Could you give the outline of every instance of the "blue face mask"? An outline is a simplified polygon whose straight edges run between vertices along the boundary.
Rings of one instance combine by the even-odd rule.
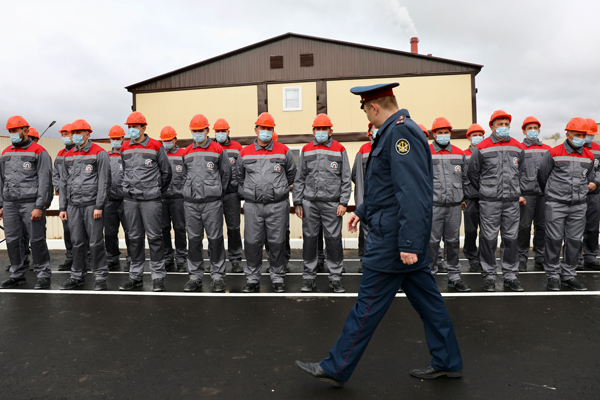
[[[10,139],[13,144],[17,144],[21,143],[23,139],[21,138],[20,133],[10,133]]]
[[[111,146],[115,149],[120,149],[122,145],[122,142],[119,140],[111,140]]]
[[[539,135],[539,131],[535,130],[529,130],[525,133],[527,134],[527,138],[533,141],[537,140],[537,139]]]
[[[324,143],[328,140],[329,136],[328,131],[315,131],[315,139],[316,139],[318,143]]]
[[[503,127],[496,129],[496,134],[498,138],[502,138],[503,139],[509,137],[510,133],[510,132],[509,128]]]
[[[174,147],[174,143],[172,142],[163,142],[163,146],[166,150],[170,150]]]
[[[62,141],[65,146],[67,146],[73,144],[71,137],[62,137]]]
[[[72,137],[73,143],[78,146],[79,146],[83,145],[85,141],[83,137],[83,135],[77,134],[73,134]]]
[[[483,136],[474,136],[476,137],[472,137],[471,141],[472,145],[476,146],[483,140]]]
[[[372,138],[375,139],[378,133],[378,129],[373,129],[372,132]]]
[[[140,136],[140,130],[138,129],[133,128],[129,128],[128,131],[129,137],[134,140],[138,139]]]
[[[441,145],[443,146],[447,145],[450,141],[450,134],[438,134],[437,137],[436,141]]]
[[[573,137],[572,142],[571,140],[572,145],[576,148],[581,148],[585,143],[585,139],[582,139],[577,137]]]
[[[264,130],[260,130],[259,133],[258,137],[261,141],[266,143],[271,141],[273,132],[272,131]]]
[[[590,144],[593,142],[594,136],[590,135],[588,135],[585,140],[585,143],[589,145]]]
[[[216,132],[215,134],[215,138],[218,143],[225,143],[227,139],[227,133],[225,132]]]
[[[202,143],[205,139],[206,135],[206,132],[202,131],[203,132],[192,132],[192,135],[194,142],[198,143]]]

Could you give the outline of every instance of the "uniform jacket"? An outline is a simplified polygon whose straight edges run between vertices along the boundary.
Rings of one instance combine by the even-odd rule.
[[[26,142],[19,146],[11,145],[4,150],[0,159],[0,209],[5,201],[20,203],[30,203],[35,202],[36,209],[42,209],[50,206],[53,197],[52,174],[52,162],[50,156],[44,148],[29,138]]]
[[[594,142],[593,142],[588,145],[584,145],[584,147],[591,152],[594,156],[594,164],[595,176],[593,182],[598,186],[595,191],[587,193],[594,195],[600,193],[600,145]]]
[[[109,157],[106,151],[98,145],[90,141],[82,148],[75,146],[66,153],[64,163],[63,170],[61,173],[61,184],[59,192],[59,203],[60,211],[67,211],[67,205],[78,206],[87,206],[94,205],[95,209],[102,210],[108,198],[111,174]]]
[[[162,195],[167,191],[172,177],[172,171],[164,148],[160,142],[150,138],[147,134],[145,138],[141,143],[135,143],[133,139],[129,141],[124,142],[121,149],[121,155],[124,167],[123,188],[123,193],[125,198],[141,201],[160,199]]]
[[[330,136],[326,142],[322,144],[315,139],[303,147],[300,153],[299,165],[295,177],[293,189],[293,205],[301,205],[304,199],[311,201],[336,202],[346,207],[350,198],[352,188],[351,179],[351,170],[346,150],[342,145]]]
[[[111,174],[111,183],[109,193],[109,200],[114,201],[120,201],[124,199],[123,190],[123,163],[120,152],[115,152],[113,148],[108,153],[109,157]]]
[[[220,145],[225,149],[229,158],[231,169],[231,177],[229,185],[227,186],[226,193],[238,193],[238,181],[237,177],[238,173],[238,169],[237,165],[239,160],[242,149],[241,144],[228,138],[226,142]]]
[[[377,271],[403,273],[428,268],[429,241],[431,232],[433,193],[433,177],[430,147],[422,131],[415,122],[411,120],[407,110],[403,109],[394,114],[380,127],[369,158],[365,179],[365,193],[364,202],[356,209],[356,215],[362,220],[366,221],[369,229],[363,263],[365,267]],[[416,253],[419,261],[412,265],[405,265],[400,258],[400,252]]]
[[[287,146],[273,140],[264,148],[259,145],[257,140],[252,144],[244,147],[241,153],[241,160],[238,164],[238,192],[242,195],[246,202],[267,204],[274,203],[289,199],[289,187],[293,184],[296,173],[296,165],[292,153]]]
[[[166,192],[164,193],[163,198],[171,199],[178,198],[183,198],[183,189],[186,177],[183,164],[183,155],[186,150],[176,145],[170,150],[166,151],[171,168],[172,174],[172,179]]]
[[[540,163],[545,153],[546,153],[552,148],[549,146],[541,143],[540,140],[532,141],[526,137],[523,142],[523,147],[525,154],[525,158],[523,170],[520,179],[521,195],[543,195],[543,191],[541,190],[537,181],[537,174]]]
[[[463,200],[463,176],[465,173],[465,161],[463,151],[449,143],[444,149],[435,141],[430,145],[430,149],[432,156],[433,180],[433,205],[440,206],[452,206],[461,204]]]
[[[355,205],[358,206],[363,202],[364,196],[364,179],[366,171],[367,162],[372,148],[372,144],[373,143],[369,142],[362,145],[357,154],[355,158],[354,164],[352,170],[352,181],[355,185],[354,192]]]
[[[64,155],[76,145],[72,144],[60,150],[56,157],[54,161],[54,166],[52,174],[52,181],[54,190],[59,191],[60,186],[61,174],[64,163]]]
[[[585,147],[576,150],[566,140],[563,144],[555,147],[545,154],[541,162],[537,176],[538,182],[540,187],[544,192],[548,201],[552,201],[572,205],[585,203],[588,192],[588,183],[593,181],[595,177],[594,162],[594,155]]]
[[[466,173],[464,175],[463,188],[463,192],[465,199],[478,199],[479,195],[478,190],[475,189],[470,182]],[[465,173],[468,168],[469,163],[472,155],[472,150],[476,147],[470,144],[469,148],[464,151],[465,163]]]
[[[231,168],[227,153],[219,144],[207,137],[206,143],[198,145],[194,142],[186,148],[183,154],[183,164],[185,179],[183,194],[185,201],[198,203],[211,202],[217,200],[221,200],[224,194],[231,177]]]
[[[493,134],[477,145],[470,159],[467,172],[469,181],[478,192],[480,200],[509,202],[518,200],[521,195],[520,178],[523,168],[525,155],[521,143],[511,137],[506,141],[501,141]]]

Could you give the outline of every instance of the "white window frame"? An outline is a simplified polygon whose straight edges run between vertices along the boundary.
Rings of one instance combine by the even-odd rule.
[[[283,111],[302,111],[302,87],[300,86],[290,86],[286,87],[283,87],[282,91],[283,99]],[[298,91],[299,101],[299,105],[297,108],[293,107],[286,107],[286,92],[290,90],[296,90]]]

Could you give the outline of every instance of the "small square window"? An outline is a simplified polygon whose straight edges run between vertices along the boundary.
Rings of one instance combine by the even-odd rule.
[[[283,111],[302,111],[302,87],[298,86],[296,87],[283,87]]]

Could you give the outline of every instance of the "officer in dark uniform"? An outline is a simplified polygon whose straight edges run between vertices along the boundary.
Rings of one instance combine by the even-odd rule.
[[[348,222],[349,231],[356,232],[359,220],[366,220],[369,227],[365,254],[363,258],[364,271],[359,290],[357,303],[350,312],[340,336],[327,357],[319,363],[296,362],[296,366],[309,377],[340,387],[349,379],[379,323],[394,299],[398,289],[402,288],[412,305],[422,318],[432,361],[426,368],[411,370],[411,375],[420,378],[434,378],[442,376],[457,378],[462,376],[462,358],[449,314],[428,265],[429,240],[432,226],[433,179],[431,155],[428,143],[421,130],[411,119],[407,110],[399,110],[392,89],[397,83],[351,88],[352,93],[361,95],[362,106],[370,122],[379,129],[367,165],[364,202],[359,206]]]

